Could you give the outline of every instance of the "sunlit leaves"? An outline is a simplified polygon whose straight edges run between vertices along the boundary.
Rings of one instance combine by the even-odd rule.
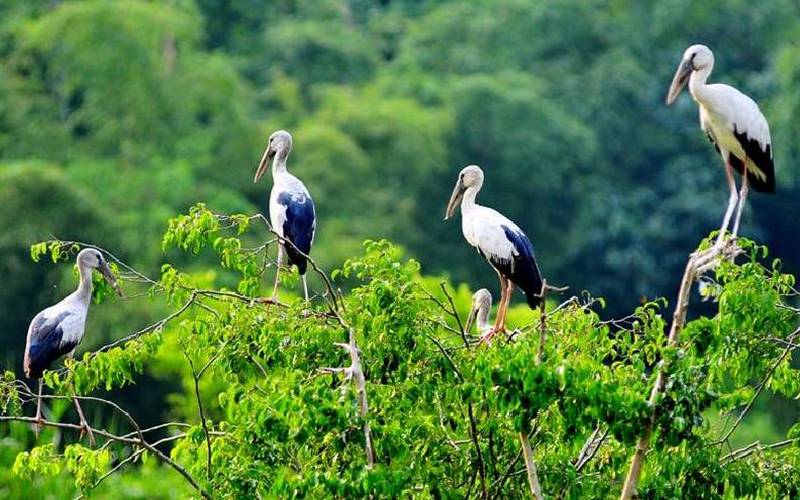
[[[62,465],[60,459],[56,454],[55,444],[46,444],[18,454],[13,467],[14,473],[19,476],[29,478],[36,474],[52,475],[56,475],[61,471]]]
[[[100,387],[110,390],[134,382],[134,377],[143,371],[144,365],[160,345],[162,340],[159,330],[128,342],[121,347],[114,347],[104,352],[87,352],[80,361],[66,360],[67,371],[65,375],[52,371],[45,372],[45,380],[48,386],[57,390],[71,393],[86,394]]]
[[[100,477],[109,470],[111,462],[111,453],[106,449],[94,450],[90,449],[78,444],[74,444],[66,447],[64,451],[64,456],[67,468],[74,477],[76,486],[81,490],[85,491],[91,488]]]

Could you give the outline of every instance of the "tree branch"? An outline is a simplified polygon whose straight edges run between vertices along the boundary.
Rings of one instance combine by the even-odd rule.
[[[666,346],[671,347],[677,343],[681,332],[685,324],[690,297],[691,288],[697,277],[715,265],[717,257],[726,256],[733,258],[741,252],[733,240],[723,247],[714,246],[704,251],[691,254],[687,263],[681,283],[671,326]],[[659,363],[654,385],[651,391],[648,402],[651,409],[651,413],[637,442],[628,473],[622,488],[621,495],[622,500],[632,499],[635,495],[646,454],[649,449],[651,436],[654,429],[657,416],[657,405],[659,397],[665,390],[667,378],[665,362]]]
[[[344,373],[347,380],[352,381],[356,389],[360,417],[363,421],[363,432],[365,440],[365,449],[367,465],[367,469],[372,469],[375,463],[374,450],[372,442],[371,431],[368,419],[368,405],[365,375],[362,368],[362,364],[359,350],[356,343],[354,330],[348,327],[349,337],[349,342],[335,344],[349,353],[351,360],[351,366],[342,368],[321,368],[317,370],[323,373]]]
[[[92,429],[93,433],[114,441],[144,448],[151,452],[164,462],[175,470],[180,474],[205,498],[211,498],[210,496],[182,466],[164,454],[153,445],[142,440],[134,438],[127,438],[115,435],[100,429]],[[80,432],[84,427],[74,424],[55,422],[45,420],[40,422],[36,418],[19,416],[0,416],[0,421],[16,421],[34,424],[40,423],[45,426],[72,430]]]

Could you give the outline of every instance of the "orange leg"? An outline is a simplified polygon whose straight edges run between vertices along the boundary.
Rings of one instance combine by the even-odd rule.
[[[501,324],[502,318],[502,310],[505,300],[505,296],[507,288],[507,284],[508,280],[498,272],[498,276],[500,280],[500,288],[501,294],[498,311],[492,330],[481,339],[481,342],[488,345],[495,334],[504,330]]]
[[[501,306],[501,311],[497,312],[500,318],[499,322],[500,322],[498,333],[506,331],[505,322],[508,307],[514,290],[514,285],[511,281],[507,279],[506,282],[506,290],[504,295],[505,299]]]

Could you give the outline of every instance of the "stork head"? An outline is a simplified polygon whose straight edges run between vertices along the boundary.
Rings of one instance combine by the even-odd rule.
[[[492,297],[490,292],[485,287],[475,292],[472,298],[472,305],[471,310],[465,324],[465,331],[469,332],[478,318],[480,322],[486,321],[487,318],[492,306]],[[478,325],[479,329],[482,325]]]
[[[108,283],[109,283],[119,296],[123,296],[123,293],[116,280],[105,258],[101,252],[93,248],[85,248],[79,252],[76,261],[80,269],[97,269]]]
[[[254,177],[254,182],[258,182],[269,167],[269,163],[273,158],[277,156],[282,159],[286,158],[291,150],[292,146],[292,137],[290,133],[284,130],[279,130],[272,133],[269,138],[267,147],[263,155]]]
[[[714,57],[712,52],[706,45],[697,44],[687,48],[673,78],[666,100],[666,105],[671,105],[676,99],[688,81],[692,72],[712,68],[714,63]]]
[[[484,177],[482,170],[477,165],[469,165],[461,170],[446,210],[445,220],[449,219],[454,213],[456,208],[463,197],[465,191],[470,188],[480,189],[483,183]]]

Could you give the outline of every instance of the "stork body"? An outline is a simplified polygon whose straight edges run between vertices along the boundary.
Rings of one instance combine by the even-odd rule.
[[[306,276],[307,266],[307,256],[311,250],[316,228],[315,206],[306,186],[297,178],[287,171],[286,161],[292,146],[292,137],[287,131],[277,131],[270,136],[269,142],[254,180],[256,183],[268,166],[269,160],[273,159],[272,169],[273,183],[269,203],[270,221],[274,231],[289,244],[283,242],[279,244],[278,262],[272,299],[277,300],[280,268],[285,258],[289,266],[296,265],[302,278],[305,300],[309,299]]]
[[[482,186],[484,177],[481,168],[471,165],[461,171],[447,209],[446,220],[454,213],[460,200],[462,215],[462,231],[466,240],[490,263],[497,273],[500,280],[501,296],[499,308],[493,331],[484,339],[488,340],[495,334],[505,330],[505,315],[515,285],[523,290],[530,308],[534,309],[540,304],[542,283],[541,273],[535,258],[531,242],[521,229],[512,221],[495,210],[476,204],[476,197]]]
[[[49,368],[56,360],[65,355],[72,357],[76,348],[84,336],[85,325],[92,294],[92,269],[98,269],[109,283],[121,294],[111,271],[101,253],[94,249],[84,249],[77,255],[77,263],[80,277],[78,289],[58,303],[43,310],[34,317],[28,329],[24,358],[24,370],[27,378],[38,379],[37,422],[37,432],[42,423],[41,405],[42,379],[44,370]],[[92,443],[94,442],[90,427],[86,421],[78,400],[73,398],[83,430],[87,432]]]
[[[752,99],[733,87],[723,84],[706,84],[714,64],[714,55],[708,47],[701,45],[693,45],[686,50],[671,85],[667,98],[667,105],[672,104],[688,81],[690,94],[698,105],[701,127],[722,157],[730,192],[729,202],[716,244],[721,244],[735,211],[732,233],[733,238],[737,237],[742,212],[750,186],[757,191],[770,193],[775,191],[775,179],[773,157],[769,126],[758,106]],[[743,177],[738,195],[733,171],[738,172]]]

